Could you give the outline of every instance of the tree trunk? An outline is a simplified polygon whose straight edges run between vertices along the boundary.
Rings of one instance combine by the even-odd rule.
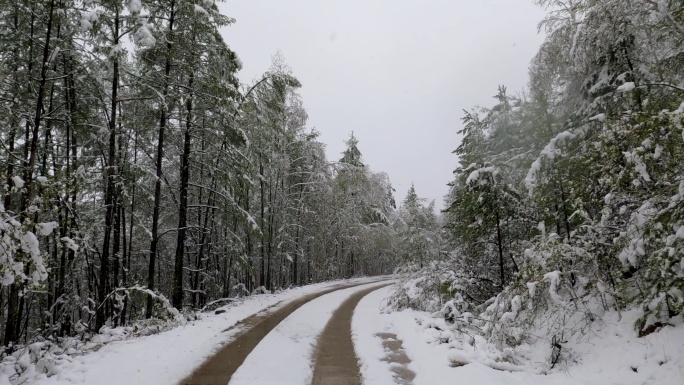
[[[505,285],[505,275],[504,264],[503,247],[503,243],[500,226],[500,221],[499,212],[497,208],[495,211],[496,220],[497,236],[497,242],[499,258],[500,282],[502,290]]]
[[[355,273],[354,270],[354,254],[353,249],[350,253],[350,277],[353,277]]]
[[[262,162],[260,158],[259,168],[260,176],[260,222],[261,240],[260,244],[261,264],[260,285],[264,286],[266,281],[265,272],[266,266],[265,243],[266,234],[264,230],[265,228],[265,211],[264,207],[265,203],[264,174],[264,168]]]
[[[246,235],[246,257],[248,260],[248,268],[246,280],[246,286],[247,290],[251,293],[254,289],[253,278],[254,273],[253,271],[254,269],[252,257],[253,251],[253,244],[251,235],[252,231],[250,224],[247,224],[247,226],[245,229]],[[250,191],[248,186],[245,192],[245,210],[248,214],[250,211]]]
[[[187,207],[188,195],[189,173],[189,158],[191,145],[192,111],[192,90],[194,73],[190,73],[189,85],[190,93],[187,102],[186,129],[184,135],[184,145],[181,159],[180,182],[179,219],[177,234],[177,241],[175,257],[172,302],[176,309],[182,309],[183,303],[183,261],[187,228]]]
[[[98,296],[99,304],[96,311],[96,315],[95,330],[98,331],[105,323],[107,316],[107,305],[105,302],[110,288],[109,265],[110,245],[117,199],[116,194],[117,163],[116,134],[116,121],[118,108],[119,68],[119,57],[113,56],[113,62],[111,106],[109,126],[109,148],[107,162],[105,202],[104,202],[106,209],[102,251],[100,258],[100,272],[98,288]],[[113,44],[116,46],[119,42],[119,31],[120,25],[119,10],[117,7],[114,22],[114,39]]]
[[[163,159],[164,135],[167,122],[166,107],[170,79],[169,78],[171,72],[173,40],[171,36],[173,32],[175,13],[175,1],[172,1],[170,10],[168,34],[166,52],[164,76],[164,87],[162,93],[161,109],[159,119],[158,139],[156,155],[156,173],[153,212],[149,257],[147,286],[148,290],[153,291],[155,287],[155,269],[157,261],[158,237],[158,233],[161,199],[161,181],[163,173],[162,164]],[[154,301],[152,295],[147,296],[145,317],[149,319],[152,315]]]
[[[14,161],[13,156],[15,145],[16,128],[19,123],[18,119],[14,115],[11,122],[10,120],[10,130],[7,142],[8,147],[7,151],[6,186],[12,186],[12,177],[14,173]],[[5,195],[3,199],[5,210],[11,210],[11,194],[9,191],[5,191]],[[12,72],[18,77],[19,68],[18,49],[15,47],[13,56],[16,61]],[[14,18],[14,26],[15,30],[19,31],[18,9],[15,9]],[[13,91],[16,95],[18,91],[20,80],[15,78],[13,82]],[[17,100],[12,101],[12,111],[16,110],[17,104]]]
[[[43,48],[43,52],[40,78],[37,91],[35,114],[33,121],[32,133],[29,142],[29,125],[27,122],[26,143],[31,145],[25,145],[25,158],[28,158],[28,163],[24,173],[24,190],[21,196],[20,215],[20,222],[23,223],[27,216],[27,210],[31,196],[33,180],[33,170],[36,160],[36,154],[40,125],[43,116],[45,87],[47,82],[47,74],[53,18],[54,0],[50,0],[47,22],[45,42]],[[8,312],[6,322],[4,344],[8,345],[19,341],[19,332],[22,315],[22,307],[20,306],[19,293],[22,289],[18,283],[14,283],[10,285],[9,292]],[[31,41],[33,41],[33,17],[32,15],[31,32]],[[31,65],[29,65],[29,77],[30,73]],[[30,155],[26,154],[30,148]],[[31,57],[28,62],[32,63]]]

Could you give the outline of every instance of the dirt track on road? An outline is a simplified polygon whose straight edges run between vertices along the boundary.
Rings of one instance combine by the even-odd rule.
[[[391,284],[387,283],[356,292],[343,302],[339,308],[335,311],[320,337],[316,351],[314,371],[312,385],[361,385],[362,381],[360,375],[358,363],[351,336],[351,322],[354,310],[361,299],[371,292]]]
[[[227,385],[232,376],[259,342],[284,319],[296,310],[311,300],[332,292],[358,286],[370,284],[375,282],[364,282],[366,283],[343,284],[298,298],[289,302],[275,311],[262,311],[240,322],[236,326],[246,328],[231,341],[224,346],[198,368],[189,376],[182,380],[178,385]],[[363,293],[354,304],[349,312],[349,325],[347,329],[347,337],[351,343],[350,327],[351,315],[356,304],[366,293],[386,285],[381,285],[356,293],[346,301],[342,305],[335,313],[332,319],[351,299],[356,297],[359,293]],[[354,357],[354,363],[358,374],[358,368]],[[352,346],[350,351],[354,354]]]

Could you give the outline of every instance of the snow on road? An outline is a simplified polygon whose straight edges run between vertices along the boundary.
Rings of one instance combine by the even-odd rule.
[[[352,338],[360,365],[360,371],[365,384],[384,385],[394,384],[390,363],[383,361],[385,357],[385,351],[382,345],[382,339],[376,335],[382,332],[387,332],[391,330],[391,325],[387,324],[387,316],[379,313],[382,302],[394,290],[394,286],[389,286],[369,294],[359,302],[352,318]]]
[[[612,319],[608,313],[602,328],[596,330],[588,341],[570,342],[566,345],[574,352],[571,360],[544,375],[537,374],[547,358],[546,341],[514,347],[517,357],[526,357],[527,363],[520,363],[516,371],[495,370],[488,366],[488,349],[478,342],[469,352],[459,350],[445,341],[448,325],[424,312],[409,310],[385,314],[380,311],[394,286],[389,286],[370,293],[359,302],[352,319],[352,338],[359,361],[361,374],[366,385],[389,385],[399,383],[415,385],[468,384],[493,385],[618,385],[679,385],[684,377],[684,328],[680,325],[666,328],[643,338],[636,338],[632,324],[638,312],[623,312],[623,320]],[[218,315],[209,314],[196,321],[160,334],[106,344],[97,351],[73,358],[71,363],[59,367],[59,373],[49,378],[42,374],[29,383],[41,385],[90,384],[107,385],[137,385],[176,384],[237,334],[241,329],[224,330],[245,318],[273,305],[335,286],[339,281],[306,286],[272,295],[254,296]],[[312,359],[317,340],[334,311],[352,294],[379,284],[372,278],[344,281],[363,285],[326,294],[305,304],[280,323],[258,344],[232,378],[230,385],[309,385],[312,378]],[[401,364],[390,362],[387,342],[394,339],[395,334],[409,362]],[[395,377],[400,365],[416,377],[402,383]],[[468,364],[454,368],[452,360],[459,357]]]
[[[317,339],[325,327],[333,312],[348,298],[353,294],[379,284],[375,283],[338,291],[319,297],[304,305],[285,319],[260,342],[233,376],[229,385],[297,385],[310,384],[313,377],[312,360],[316,345]]]
[[[159,334],[110,343],[95,352],[73,357],[73,361],[59,368],[59,373],[48,378],[43,374],[38,375],[33,383],[37,385],[95,384],[100,385],[167,385],[176,383],[189,374],[220,347],[229,341],[239,332],[241,328],[235,328],[227,332],[225,330],[245,318],[282,301],[286,301],[343,283],[362,283],[377,280],[377,278],[361,278],[349,280],[321,283],[297,288],[279,293],[253,296],[246,299],[240,304],[227,308],[227,312],[217,315],[211,313],[204,315],[201,319]]]

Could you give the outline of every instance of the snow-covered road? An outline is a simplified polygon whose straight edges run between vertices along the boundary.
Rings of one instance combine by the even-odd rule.
[[[162,333],[105,344],[99,350],[73,357],[71,362],[57,368],[58,374],[48,377],[44,374],[38,374],[30,383],[41,385],[65,385],[69,384],[104,385],[161,385],[176,384],[189,375],[220,348],[235,338],[243,330],[239,327],[226,330],[247,318],[266,309],[273,311],[298,298],[328,289],[341,284],[363,284],[377,281],[377,278],[360,278],[348,280],[315,284],[297,288],[279,293],[253,296],[241,303],[230,307],[222,314],[208,314],[198,320]],[[1,378],[0,385],[6,385]]]
[[[370,385],[451,385],[455,383],[491,385],[646,384],[678,384],[684,372],[676,363],[681,358],[674,347],[681,338],[681,329],[657,333],[643,340],[656,348],[641,345],[616,355],[610,346],[624,345],[624,339],[631,331],[618,328],[608,329],[602,342],[586,353],[600,359],[544,375],[534,374],[522,366],[508,370],[496,370],[487,365],[487,357],[474,358],[473,353],[486,354],[485,350],[474,352],[460,351],[443,342],[444,321],[425,313],[410,310],[388,313],[382,312],[385,300],[394,289],[394,285],[379,288],[384,284],[377,279],[367,278],[305,286],[272,295],[254,296],[239,304],[228,307],[223,314],[207,314],[199,320],[160,334],[104,344],[99,350],[73,358],[71,363],[60,366],[58,374],[48,377],[41,373],[28,382],[43,385],[90,384],[105,385],[208,384],[227,385],[257,385],[363,384]],[[225,351],[239,343],[244,336],[259,328],[264,329],[253,338],[252,344],[237,363],[220,362],[217,366],[222,371],[232,365],[234,369],[226,376],[189,376]],[[331,369],[330,356],[334,363],[339,345],[340,366],[353,366],[344,382],[318,381],[323,347],[328,340],[326,370]],[[348,340],[348,347],[329,337],[331,326],[338,339],[341,335]],[[638,356],[642,349],[655,364],[644,363]],[[239,322],[257,318],[257,323]],[[0,378],[0,385],[9,383]],[[638,373],[630,368],[639,366]]]
[[[361,379],[350,378],[348,384],[360,383],[377,385],[394,384],[428,384],[433,385],[453,383],[454,369],[449,367],[447,359],[421,338],[414,319],[406,312],[383,314],[379,312],[384,300],[392,290],[391,286],[373,290],[380,286],[375,279],[359,279],[343,282],[357,286],[332,292],[305,303],[272,329],[255,347],[230,379],[229,385],[308,385],[312,383],[317,346],[322,332],[342,303],[357,293],[365,295],[347,311],[354,314],[351,320],[351,331],[354,351],[359,360]],[[160,334],[107,344],[99,350],[75,359],[72,363],[61,368],[61,372],[49,378],[42,377],[36,383],[42,385],[71,384],[126,385],[169,384],[207,384],[217,380],[206,376],[196,382],[187,378],[189,374],[244,331],[241,327],[225,330],[250,316],[268,309],[269,315],[302,297],[335,287],[332,283],[307,286],[274,295],[255,296],[219,315],[210,314],[198,321]],[[388,333],[404,340],[402,352],[410,361],[400,364],[391,359],[386,339],[382,338],[381,333]],[[530,383],[528,378],[519,382],[510,382],[510,377],[485,367],[485,376],[480,370],[467,377],[491,380],[485,384],[504,383],[496,380],[507,379],[506,383],[517,384]],[[416,373],[407,380],[401,373]]]
[[[333,314],[340,304],[355,293],[364,291],[377,286],[377,284],[369,284],[342,290],[325,295],[311,301],[293,313],[281,323],[259,343],[230,381],[229,385],[277,384],[288,385],[311,384],[313,373],[312,361],[318,338]]]

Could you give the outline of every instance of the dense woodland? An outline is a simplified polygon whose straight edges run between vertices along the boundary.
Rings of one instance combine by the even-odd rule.
[[[438,254],[433,240],[438,232],[435,210],[412,191],[407,198],[407,208],[397,211],[388,175],[372,171],[364,163],[353,132],[340,159],[328,160],[316,131],[307,127],[307,114],[297,90],[301,85],[280,55],[274,55],[272,67],[254,84],[242,84],[236,75],[242,64],[218,31],[234,21],[220,14],[214,0],[126,0],[20,0],[0,3],[0,195],[0,318],[2,341],[9,349],[37,340],[57,341],[69,337],[86,338],[103,329],[134,324],[144,327],[176,322],[219,300],[330,279],[391,272],[413,250]]]
[[[637,307],[643,312],[634,328],[644,335],[684,315],[684,3],[680,0],[537,0],[549,12],[541,27],[547,38],[531,62],[528,87],[518,92],[499,86],[492,106],[465,110],[462,122],[453,122],[463,139],[454,151],[458,158],[442,216],[412,189],[397,203],[388,176],[365,165],[353,132],[338,159],[327,159],[317,132],[307,126],[307,113],[297,89],[302,86],[280,55],[274,55],[272,67],[253,83],[244,85],[237,77],[241,62],[218,32],[234,21],[220,14],[214,0],[85,0],[21,0],[0,3],[0,286],[0,333],[7,352],[36,340],[58,342],[70,338],[85,339],[110,327],[162,328],[195,316],[196,312],[232,298],[335,278],[388,273],[399,267],[411,281],[389,301],[396,308],[411,307],[440,312],[465,335],[480,334],[504,348],[537,333],[553,342],[556,363],[564,340],[574,333],[586,333],[602,314]]]
[[[540,5],[548,7],[549,14],[541,26],[548,36],[531,63],[527,90],[517,93],[500,86],[492,107],[477,107],[464,112],[461,128],[462,141],[455,151],[460,160],[449,192],[444,222],[451,256],[411,276],[412,282],[425,290],[401,290],[393,299],[395,308],[409,306],[443,313],[463,335],[483,335],[503,348],[536,338],[546,338],[552,346],[551,368],[559,359],[563,342],[575,335],[588,333],[605,313],[637,308],[642,312],[634,328],[643,336],[662,326],[681,323],[684,306],[684,2],[639,0],[540,0]]]

